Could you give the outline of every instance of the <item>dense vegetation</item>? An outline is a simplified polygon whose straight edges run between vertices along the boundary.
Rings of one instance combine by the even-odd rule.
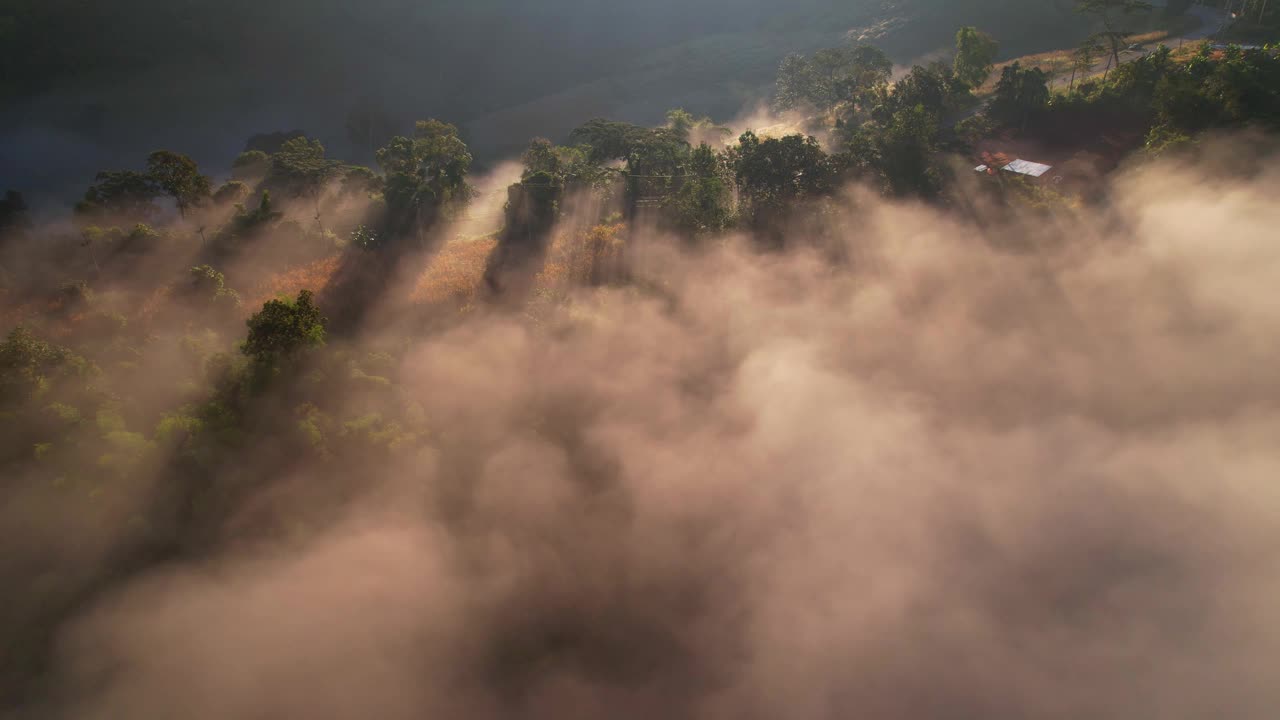
[[[452,124],[425,119],[408,133],[373,143],[376,168],[332,158],[319,139],[295,134],[253,140],[233,163],[233,177],[216,183],[189,156],[163,149],[141,159],[137,168],[101,171],[75,208],[73,226],[36,226],[16,191],[0,202],[0,296],[6,335],[0,345],[0,470],[8,500],[70,526],[123,522],[128,536],[89,565],[59,565],[57,555],[4,566],[4,586],[24,589],[0,617],[2,695],[18,698],[49,657],[52,629],[108,583],[148,565],[208,552],[247,497],[271,478],[308,472],[314,479],[303,496],[331,499],[349,491],[349,478],[327,469],[359,467],[372,474],[452,441],[391,378],[405,344],[383,338],[373,345],[350,342],[380,319],[406,263],[452,251],[448,231],[468,218],[475,198],[472,151]],[[961,209],[956,188],[973,174],[953,159],[993,136],[1069,139],[1105,127],[1137,128],[1143,140],[1133,159],[1179,150],[1210,130],[1251,127],[1280,131],[1280,60],[1273,49],[1203,48],[1184,59],[1165,48],[1055,95],[1044,73],[1015,64],[1002,69],[990,99],[976,94],[991,74],[998,50],[994,38],[968,26],[958,31],[955,58],[915,67],[894,82],[890,57],[873,45],[857,43],[786,58],[778,72],[775,108],[801,116],[805,132],[771,135],[746,130],[734,139],[713,121],[676,109],[659,128],[603,119],[587,120],[559,143],[534,138],[521,158],[520,178],[507,188],[500,230],[466,245],[484,250],[480,277],[395,317],[409,332],[451,325],[481,306],[516,308],[532,318],[572,287],[629,284],[628,242],[653,228],[697,249],[741,231],[768,251],[799,242],[823,248],[824,219],[842,189],[859,184],[883,195]],[[82,73],[101,38],[73,35],[51,55],[24,55],[26,71],[6,76],[6,94],[25,92],[48,78],[27,77],[36,67],[57,77]],[[106,9],[94,3],[33,2],[16,5],[0,34],[75,14],[86,32]],[[1080,200],[997,178],[980,191],[1006,205]],[[291,284],[280,297],[251,297],[277,277],[329,260],[337,266],[317,285]],[[251,518],[256,533],[271,534],[323,520],[329,504],[316,502],[316,516]],[[184,4],[166,1],[149,10],[152,23],[181,38]],[[139,63],[128,42],[112,42],[112,63]],[[142,511],[128,505],[145,481],[153,499]],[[367,117],[356,134],[379,135]]]

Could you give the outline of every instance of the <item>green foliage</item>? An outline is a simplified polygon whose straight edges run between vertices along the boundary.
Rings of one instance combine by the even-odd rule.
[[[678,108],[666,112],[667,128],[673,132],[675,136],[687,142],[694,142],[695,136],[712,135],[720,137],[729,137],[732,132],[729,128],[717,125],[711,118],[706,116],[698,118],[682,108]]]
[[[661,201],[677,190],[686,175],[691,154],[691,148],[680,127],[646,128],[625,123],[600,119],[594,119],[571,132],[571,140],[587,148],[589,161],[593,163],[621,160],[626,163],[623,173],[626,183],[625,187],[626,215],[633,216],[642,202]]]
[[[341,171],[341,191],[343,195],[352,196],[365,196],[381,190],[382,186],[381,178],[371,169],[363,166],[344,166]]]
[[[147,173],[160,191],[174,199],[180,212],[184,216],[188,208],[199,203],[209,196],[211,191],[211,182],[209,178],[199,173],[198,165],[190,158],[181,154],[163,150],[152,153],[147,160]]]
[[[992,118],[1007,125],[1025,127],[1030,118],[1049,104],[1050,92],[1047,83],[1049,75],[1036,67],[1023,68],[1019,62],[1006,66],[1003,70],[988,112]]]
[[[738,145],[730,150],[728,161],[733,170],[740,196],[740,206],[743,218],[751,227],[769,233],[775,241],[780,241],[781,222],[804,202],[827,194],[834,190],[836,178],[835,166],[813,137],[792,135],[781,138],[760,138],[750,131],[740,136]]]
[[[238,308],[241,303],[239,295],[236,291],[226,287],[225,276],[207,264],[190,268],[189,273],[191,294],[208,302],[231,308]]]
[[[236,180],[259,180],[265,177],[271,166],[270,155],[260,150],[247,150],[239,155],[232,163],[232,177]]]
[[[75,207],[77,214],[88,217],[115,216],[124,218],[145,220],[154,216],[158,210],[153,201],[162,193],[154,179],[147,174],[133,171],[104,171],[96,175],[94,184],[86,192],[83,198]]]
[[[1175,67],[1165,60],[1128,82],[1142,89],[1150,87],[1155,117],[1148,146],[1153,149],[1185,144],[1185,138],[1210,128],[1233,127],[1253,123],[1280,130],[1280,58],[1266,50],[1229,47],[1215,60],[1207,49],[1184,65]],[[1117,91],[1126,92],[1125,86],[1117,84]]]
[[[241,349],[243,353],[258,363],[268,365],[297,356],[301,351],[324,344],[326,320],[314,303],[311,291],[303,289],[295,300],[279,299],[268,301],[261,310],[246,321],[249,330],[247,338]]]
[[[277,153],[271,156],[269,168],[265,183],[268,187],[278,189],[294,197],[309,197],[317,199],[327,183],[338,175],[342,165],[337,161],[326,158],[324,145],[318,140],[299,137],[285,142]]]
[[[250,210],[241,204],[236,204],[236,212],[229,223],[219,232],[218,239],[219,243],[223,244],[234,240],[252,236],[258,232],[274,225],[282,219],[283,214],[275,210],[269,191],[263,190],[256,207]]]
[[[799,55],[791,55],[784,59],[779,69],[776,84],[775,107],[783,111],[809,104],[819,110],[827,110],[846,102],[856,102],[864,92],[887,82],[891,74],[893,63],[881,50],[869,45],[860,44],[821,50],[809,58]]]
[[[413,138],[395,137],[377,153],[377,162],[386,175],[383,192],[388,208],[388,226],[392,235],[402,236],[429,227],[444,212],[450,211],[454,205],[471,200],[473,190],[466,180],[472,161],[471,153],[459,135],[455,126],[435,120],[418,121]]]
[[[251,188],[244,182],[236,180],[231,180],[220,186],[213,194],[212,198],[214,203],[220,206],[235,205],[243,203],[249,196],[252,192]]]
[[[89,372],[91,367],[87,362],[67,349],[40,339],[25,327],[19,326],[10,332],[0,347],[0,408],[8,408],[23,404],[46,391],[51,380],[67,373],[83,375]]]
[[[705,144],[701,144],[691,155],[689,166],[690,177],[672,196],[669,202],[673,225],[677,231],[693,237],[717,233],[729,227],[734,218],[732,186],[732,173],[724,157]]]
[[[998,52],[999,44],[995,39],[971,26],[961,27],[956,36],[956,55],[954,61],[954,72],[959,81],[972,88],[980,87],[988,79]]]
[[[941,177],[934,158],[937,151],[938,117],[927,110],[924,104],[919,103],[914,106],[902,108],[886,121],[868,125],[852,137],[850,144],[850,156],[855,164],[878,180],[884,192],[891,195],[930,197],[936,196],[941,189]]]
[[[883,85],[875,89],[869,96],[870,117],[885,126],[891,125],[891,119],[906,111],[913,111],[918,107],[936,123],[941,123],[944,116],[956,112],[971,99],[969,86],[959,79],[949,65],[937,62],[926,67],[914,66],[910,72],[891,87]]]

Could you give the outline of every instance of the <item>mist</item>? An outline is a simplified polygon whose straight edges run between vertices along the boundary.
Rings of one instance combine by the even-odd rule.
[[[283,457],[266,434],[223,472],[253,479],[196,552],[151,564],[97,590],[57,628],[47,676],[9,717],[618,718],[1272,718],[1280,703],[1273,667],[1280,654],[1280,491],[1278,337],[1277,165],[1263,158],[1231,178],[1206,161],[1142,164],[1106,180],[1109,203],[1020,216],[986,207],[977,193],[966,211],[886,201],[855,185],[846,192],[822,242],[794,230],[783,253],[762,253],[737,236],[696,249],[637,227],[626,250],[633,281],[619,287],[543,286],[556,303],[475,308],[429,331],[405,336],[415,282],[452,251],[406,261],[371,322],[334,343],[353,356],[395,346],[394,400],[419,419],[387,462],[356,455],[317,461]],[[88,559],[124,541],[121,528],[68,547]],[[359,415],[370,395],[346,391],[328,405]],[[21,526],[6,523],[7,547],[39,547]],[[1258,156],[1257,145],[1216,146],[1206,157]],[[126,503],[147,508],[162,491],[143,484]],[[82,538],[76,518],[62,518],[62,535]]]

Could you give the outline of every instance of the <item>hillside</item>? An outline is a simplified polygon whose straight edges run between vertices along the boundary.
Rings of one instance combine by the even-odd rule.
[[[1078,18],[1045,2],[754,3],[660,1],[647,5],[383,0],[359,13],[352,2],[137,3],[104,13],[102,2],[23,2],[0,26],[6,44],[38,27],[42,43],[8,92],[5,171],[26,183],[0,196],[0,720],[423,720],[1270,719],[1280,706],[1279,514],[1280,270],[1280,47],[1221,44],[1208,9],[1189,21],[1144,14],[1151,35],[1112,34],[1078,51]],[[19,190],[63,187],[40,206]]]
[[[101,166],[116,165],[161,146],[181,146],[209,166],[237,152],[254,133],[300,128],[324,140],[338,155],[366,161],[368,150],[352,146],[343,126],[353,110],[375,111],[401,130],[420,116],[448,117],[460,126],[482,163],[516,154],[530,133],[560,138],[584,116],[601,115],[650,124],[671,106],[730,119],[762,99],[782,56],[833,44],[850,34],[876,43],[903,65],[949,46],[954,28],[964,21],[982,25],[1000,38],[1007,53],[1018,54],[1059,46],[1083,28],[1064,0],[1052,2],[901,0],[803,0],[791,3],[731,0],[631,4],[515,1],[409,3],[386,0],[356,4],[339,0],[266,4],[237,0],[218,4],[146,0],[107,4],[52,0],[15,0],[0,23],[0,61],[7,69],[0,113],[0,162],[8,186],[22,188],[40,205],[43,197],[65,200]]]

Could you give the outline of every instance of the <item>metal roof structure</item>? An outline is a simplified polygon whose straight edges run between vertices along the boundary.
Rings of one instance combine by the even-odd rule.
[[[1002,168],[1004,170],[1032,177],[1039,178],[1052,169],[1052,166],[1042,164],[1019,159],[1010,163]]]
[[[989,168],[985,163],[974,168],[974,172],[983,173],[987,172]]]

